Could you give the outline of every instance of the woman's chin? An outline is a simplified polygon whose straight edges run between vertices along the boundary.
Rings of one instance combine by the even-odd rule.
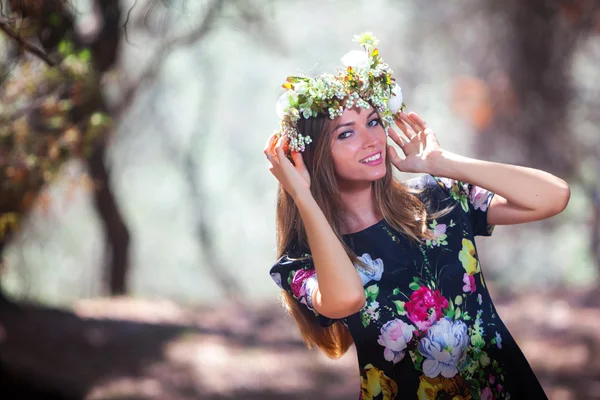
[[[373,173],[371,174],[372,178],[371,180],[375,181],[385,177],[387,170],[386,172],[386,168],[385,163],[383,163],[371,172]]]

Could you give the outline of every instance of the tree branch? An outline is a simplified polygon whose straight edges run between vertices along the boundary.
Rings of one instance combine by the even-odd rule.
[[[201,22],[197,28],[185,34],[169,39],[161,45],[147,68],[135,82],[129,85],[122,96],[122,101],[114,108],[117,115],[125,111],[136,96],[137,92],[144,82],[156,76],[157,72],[157,66],[163,61],[175,45],[190,45],[201,39],[209,31],[213,21],[218,15],[224,4],[224,0],[213,0],[209,6]]]
[[[19,43],[20,46],[28,52],[36,56],[42,60],[50,66],[55,66],[55,63],[40,49],[33,45],[27,41],[12,29],[6,22],[0,20],[0,30],[4,31],[6,35],[7,35]]]

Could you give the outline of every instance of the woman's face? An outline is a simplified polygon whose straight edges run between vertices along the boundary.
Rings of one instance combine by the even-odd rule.
[[[386,151],[386,135],[378,114],[372,107],[366,110],[358,107],[354,107],[345,110],[335,123],[331,125],[334,130],[331,135],[332,145],[332,156],[335,171],[340,187],[352,187],[360,183],[371,182],[383,178],[386,173],[386,165],[385,161]]]

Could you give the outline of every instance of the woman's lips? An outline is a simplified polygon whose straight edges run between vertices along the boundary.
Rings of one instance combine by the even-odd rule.
[[[366,165],[373,166],[381,164],[383,160],[381,152],[378,152],[360,161],[360,163]],[[372,159],[368,161],[363,161],[368,159]]]

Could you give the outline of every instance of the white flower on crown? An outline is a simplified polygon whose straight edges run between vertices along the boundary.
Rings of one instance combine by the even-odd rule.
[[[402,92],[400,87],[397,83],[392,90],[393,94],[388,101],[388,107],[391,113],[395,114],[402,108],[403,100]]]
[[[279,118],[283,118],[287,110],[292,104],[296,103],[298,99],[298,95],[294,90],[288,90],[280,96],[276,105],[276,112]]]
[[[370,58],[366,52],[357,50],[352,50],[342,57],[341,60],[342,64],[347,67],[360,68],[368,68],[370,65]]]
[[[360,44],[364,51],[354,50],[347,53],[341,60],[345,68],[340,70],[335,74],[323,74],[317,78],[311,78],[299,76],[289,76],[282,87],[288,90],[277,99],[276,112],[281,119],[281,128],[279,133],[287,135],[290,139],[290,150],[304,152],[305,145],[312,142],[311,138],[300,134],[297,129],[297,121],[301,118],[307,118],[316,117],[322,113],[333,119],[342,115],[345,109],[349,109],[355,106],[366,109],[373,105],[380,113],[384,128],[387,135],[388,128],[394,124],[394,115],[404,107],[401,89],[392,77],[393,71],[381,58],[378,51],[375,47],[379,42],[371,32],[365,32],[354,36],[354,41]]]
[[[370,48],[378,45],[379,44],[379,40],[374,36],[372,32],[363,32],[362,34],[358,35],[354,35],[354,37],[353,41],[354,41],[365,47]]]
[[[302,81],[294,84],[294,91],[298,94],[300,95],[306,93],[308,89],[308,85],[306,82],[302,82]]]

